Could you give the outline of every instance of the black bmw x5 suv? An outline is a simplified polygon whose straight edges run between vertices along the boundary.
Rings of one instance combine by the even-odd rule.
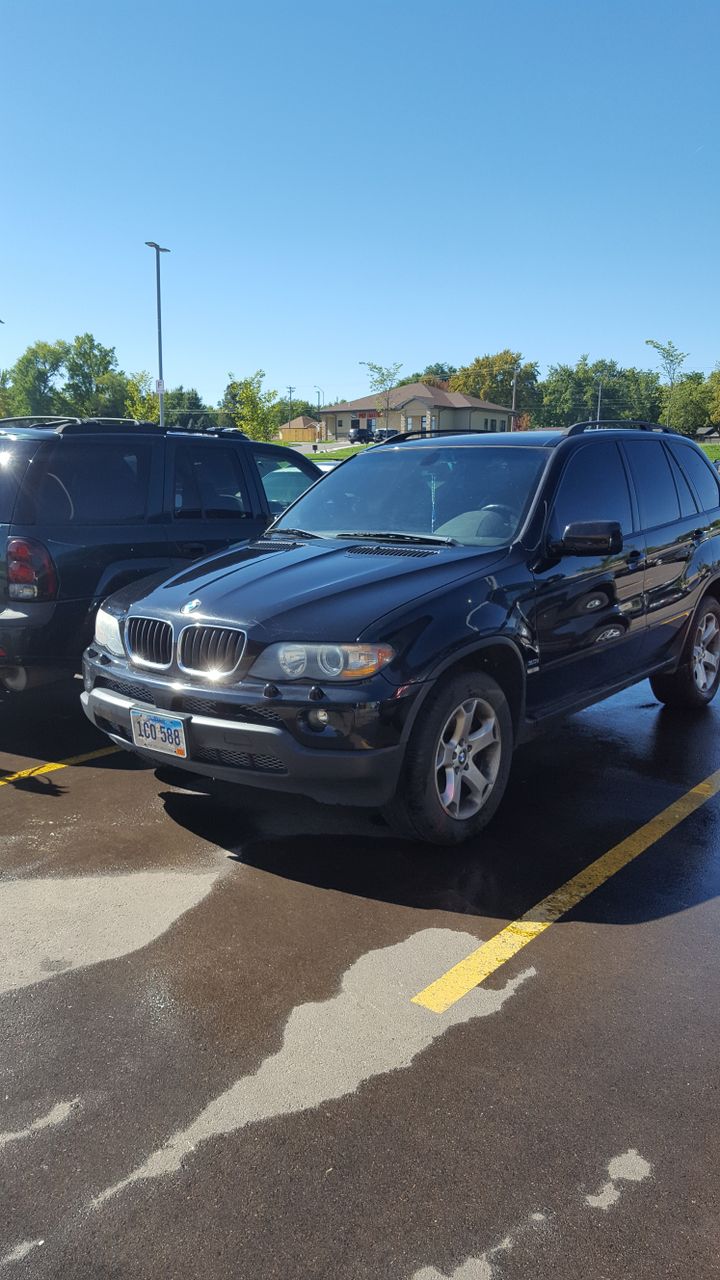
[[[671,706],[703,708],[714,698],[720,678],[720,478],[697,446],[675,433],[647,424],[579,423],[568,431],[486,435],[451,433],[398,437],[347,461],[297,501],[259,540],[191,567],[150,591],[129,588],[108,600],[98,615],[95,641],[85,655],[83,703],[89,718],[116,742],[159,764],[167,761],[196,773],[279,791],[303,792],[325,802],[383,806],[392,824],[407,834],[441,844],[457,843],[476,833],[496,811],[508,778],[513,748],[560,714],[579,710],[649,676],[657,698]]]

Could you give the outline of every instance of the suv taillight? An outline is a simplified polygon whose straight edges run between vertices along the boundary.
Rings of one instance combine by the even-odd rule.
[[[49,552],[42,544],[33,539],[13,537],[7,540],[7,569],[8,595],[10,599],[30,601],[48,601],[56,598],[58,585],[56,568]]]

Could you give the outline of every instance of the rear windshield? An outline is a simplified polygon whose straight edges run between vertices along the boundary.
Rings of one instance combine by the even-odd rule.
[[[15,522],[19,524],[44,524],[53,526],[127,524],[142,520],[146,514],[151,456],[151,445],[147,442],[123,441],[87,441],[60,439],[43,447],[24,478],[15,513]]]
[[[5,437],[0,437],[0,524],[10,523],[12,517],[19,486],[30,458],[37,447],[33,442],[24,440],[18,441]]]

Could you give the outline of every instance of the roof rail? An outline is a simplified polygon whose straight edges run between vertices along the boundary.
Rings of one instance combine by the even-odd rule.
[[[432,436],[444,436],[460,434],[466,435],[471,434],[485,435],[502,434],[483,429],[474,429],[469,427],[435,428],[420,429],[397,433],[377,442],[377,447],[393,443],[399,443],[405,440],[417,438],[426,438]]]
[[[567,436],[582,434],[586,431],[607,428],[633,429],[673,434],[680,434],[673,428],[644,420],[628,419],[595,419],[575,423],[567,429]]]
[[[169,424],[161,428],[157,422],[127,418],[51,416],[30,415],[22,418],[17,417],[0,419],[0,430],[16,426],[24,428],[46,428],[54,431],[57,435],[90,433],[98,431],[113,433],[149,432],[166,434],[170,432],[191,433],[198,435],[231,436],[247,439],[247,435],[238,429],[225,427],[205,427],[191,425]]]

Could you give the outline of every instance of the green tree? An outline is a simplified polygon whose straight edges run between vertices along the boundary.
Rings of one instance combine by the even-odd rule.
[[[123,409],[127,391],[127,377],[119,371],[114,348],[102,346],[89,332],[78,336],[65,349],[64,362],[65,380],[59,392],[59,400],[63,405],[66,412],[79,416],[123,416]]]
[[[603,359],[591,363],[587,355],[582,355],[575,365],[561,364],[551,366],[545,379],[540,385],[541,404],[533,416],[534,424],[549,427],[567,427],[577,420],[596,419],[599,402],[601,419],[639,418],[656,420],[660,412],[661,396],[659,378],[656,373],[634,369],[623,369],[616,361]]]
[[[710,405],[709,410],[711,423],[716,424],[720,424],[720,365],[717,365],[708,378],[708,382],[710,390]]]
[[[362,361],[358,362],[367,369],[371,391],[377,395],[377,410],[380,417],[384,415],[386,425],[389,425],[389,416],[391,408],[391,393],[397,384],[398,373],[402,366],[401,362],[385,367],[373,362]]]
[[[54,343],[38,341],[27,348],[9,371],[9,397],[11,414],[16,416],[39,415],[49,415],[67,412],[59,387],[60,374],[63,369],[69,345],[61,340]]]
[[[272,411],[277,392],[263,389],[264,370],[257,370],[253,375],[236,381],[233,374],[229,374],[229,382],[223,398],[222,408],[231,420],[231,424],[244,432],[254,440],[271,440],[275,433]]]
[[[11,412],[11,397],[10,374],[8,370],[0,370],[0,418],[10,416]]]
[[[124,416],[142,421],[159,422],[159,397],[152,389],[152,382],[151,375],[145,370],[129,376],[127,380],[126,398],[124,405]]]
[[[272,421],[275,435],[280,427],[290,420],[290,411],[293,417],[306,416],[318,420],[317,404],[313,405],[310,401],[297,399],[293,399],[292,405],[287,397],[279,397],[272,408]]]
[[[712,423],[713,385],[699,372],[692,372],[677,380],[673,386],[668,385],[663,388],[664,409],[667,415],[670,402],[672,399],[672,426],[686,435],[693,437]]]
[[[653,348],[657,354],[669,388],[669,393],[665,399],[666,421],[670,426],[673,407],[673,393],[683,365],[689,353],[682,353],[671,340],[663,344],[656,340],[646,340],[646,344]]]
[[[185,388],[181,385],[167,391],[165,395],[165,421],[171,425],[179,425],[185,427],[192,426],[203,429],[214,424],[216,412],[205,405],[198,391],[193,388]]]
[[[417,372],[407,376],[400,380],[397,385],[407,385],[420,382],[435,386],[441,386],[448,382],[458,371],[456,367],[446,362],[437,362],[428,366],[421,372]]]
[[[516,404],[519,411],[533,410],[539,402],[538,379],[538,365],[533,362],[523,362],[521,353],[505,349],[497,353],[478,357],[468,365],[457,370],[450,379],[450,389],[508,408],[512,403],[513,377],[517,377]]]

